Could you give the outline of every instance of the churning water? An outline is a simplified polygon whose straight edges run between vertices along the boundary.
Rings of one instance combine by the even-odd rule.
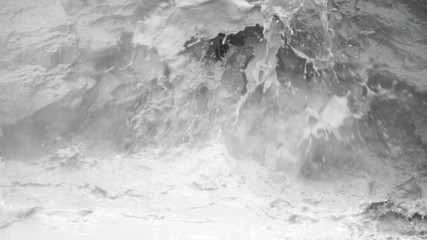
[[[41,0],[37,2],[7,0],[0,3],[0,157],[0,236],[4,239],[333,239],[372,239],[425,238],[427,233],[425,192],[427,188],[427,3],[421,0],[288,0],[247,1],[243,0],[163,0],[73,1]]]

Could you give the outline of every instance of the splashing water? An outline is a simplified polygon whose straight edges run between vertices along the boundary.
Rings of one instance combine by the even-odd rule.
[[[295,0],[285,1],[205,0],[145,1],[123,0],[112,2],[43,0],[38,4],[8,0],[1,4],[0,59],[0,157],[2,194],[0,204],[0,233],[8,239],[25,239],[24,227],[37,236],[46,236],[55,228],[58,238],[66,238],[67,229],[78,229],[69,239],[105,239],[114,235],[133,237],[132,232],[138,228],[138,235],[153,239],[181,237],[187,239],[252,239],[315,238],[322,239],[369,238],[376,228],[364,226],[363,211],[350,210],[347,205],[359,206],[360,201],[388,197],[415,203],[415,213],[424,202],[427,135],[426,87],[427,63],[425,3],[420,1]],[[425,235],[425,222],[405,223],[404,234]],[[109,222],[121,222],[123,227],[102,233]],[[389,222],[406,221],[401,215],[389,212],[380,216],[400,216]],[[413,175],[407,188],[393,188]],[[300,233],[301,225],[308,226],[312,234]],[[380,219],[380,224],[390,224],[387,219]],[[255,228],[247,232],[245,224]],[[180,228],[196,230],[185,233]],[[401,211],[392,204],[392,211]]]

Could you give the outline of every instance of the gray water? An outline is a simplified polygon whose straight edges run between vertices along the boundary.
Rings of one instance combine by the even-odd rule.
[[[228,157],[246,164],[254,162],[257,167],[282,174],[298,182],[292,195],[297,202],[304,198],[293,195],[316,184],[331,183],[323,188],[339,190],[341,182],[349,181],[355,186],[341,201],[354,198],[354,207],[360,207],[359,199],[369,202],[365,215],[381,224],[395,221],[403,226],[398,232],[407,236],[426,236],[424,228],[411,227],[424,213],[418,208],[425,197],[427,160],[427,1],[355,0],[245,1],[241,0],[171,1],[69,1],[41,0],[36,2],[7,0],[0,4],[0,159],[7,163],[2,170],[19,169],[5,177],[5,200],[13,202],[19,197],[11,195],[14,185],[30,169],[13,164],[32,164],[43,169],[40,161],[74,162],[76,151],[85,161],[93,156],[98,162],[117,154],[124,158],[149,151],[149,159],[178,158],[173,151],[184,148],[189,154],[217,143],[224,147]],[[349,236],[357,238],[360,226],[355,227]],[[386,201],[410,204],[404,208]],[[93,171],[78,168],[81,174]],[[113,170],[104,166],[105,174]],[[332,202],[325,200],[326,207]]]

